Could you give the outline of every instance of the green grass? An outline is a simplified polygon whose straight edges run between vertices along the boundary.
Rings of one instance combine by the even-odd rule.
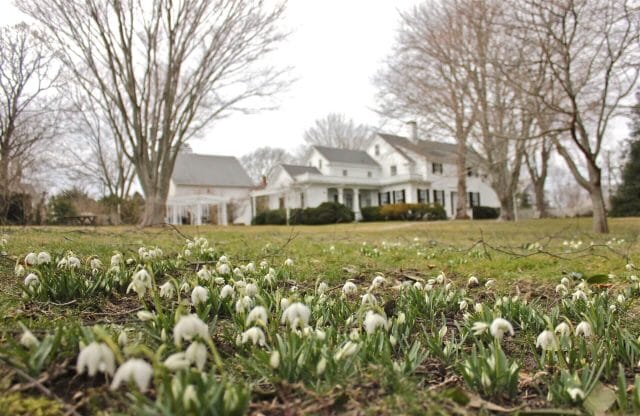
[[[553,288],[563,276],[575,271],[587,276],[602,274],[624,275],[627,262],[640,263],[640,219],[614,219],[610,221],[611,234],[592,235],[590,218],[521,221],[516,223],[485,221],[363,223],[308,227],[168,227],[141,230],[135,227],[84,228],[54,227],[5,228],[8,239],[8,255],[0,260],[0,345],[19,336],[21,322],[40,336],[60,324],[75,323],[88,326],[96,323],[140,326],[135,317],[120,313],[140,307],[136,295],[97,296],[62,305],[45,301],[24,301],[18,284],[23,280],[14,276],[14,265],[29,252],[50,251],[56,258],[71,250],[83,260],[96,254],[106,265],[114,251],[121,251],[125,257],[135,255],[140,246],[159,246],[167,256],[175,257],[182,250],[186,237],[205,236],[220,254],[224,254],[235,264],[264,259],[280,267],[287,258],[294,259],[295,266],[289,280],[303,292],[312,292],[318,281],[323,281],[333,288],[341,287],[348,277],[363,285],[370,283],[377,272],[397,280],[432,278],[442,272],[459,287],[464,287],[469,276],[474,274],[483,282],[495,278],[497,292],[501,294],[517,294],[530,301],[535,299],[550,307],[558,302]],[[427,361],[433,365],[427,374],[444,373],[441,379],[432,380],[414,376],[386,386],[374,366],[358,372],[357,377],[349,379],[352,384],[332,388],[268,383],[267,390],[275,388],[279,394],[265,393],[262,400],[259,386],[253,385],[252,402],[256,409],[269,413],[268,403],[275,397],[281,399],[271,412],[305,409],[310,413],[346,412],[358,409],[370,414],[423,414],[427,406],[433,413],[476,412],[481,404],[464,405],[451,398],[458,394],[450,388],[462,386],[462,380],[444,383],[453,370],[435,361]],[[73,392],[89,389],[88,399],[80,408],[82,412],[121,411],[127,408],[125,397],[107,391],[101,383],[79,379],[73,374],[74,357],[64,362],[56,359],[50,370],[59,370],[62,374],[42,382],[64,401],[73,402]],[[0,396],[22,379],[9,367],[0,364]],[[41,390],[27,389],[19,394],[7,395],[3,407],[20,409],[6,400],[27,395],[44,398]],[[243,362],[226,350],[223,344],[221,351],[227,363],[242,373]],[[634,321],[636,301],[632,302],[625,325],[633,334],[640,326]],[[580,248],[567,248],[565,241],[582,241]],[[515,356],[525,359],[523,348],[512,346]],[[283,398],[297,400],[297,407],[288,407]],[[506,405],[541,405],[520,400]],[[482,288],[472,292],[475,299],[484,297]],[[529,344],[537,334],[527,333],[525,338]],[[394,295],[387,292],[385,299],[390,301]],[[183,272],[171,272],[175,278]],[[226,329],[222,320],[220,330]]]

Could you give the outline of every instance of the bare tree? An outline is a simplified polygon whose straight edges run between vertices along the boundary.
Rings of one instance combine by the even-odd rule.
[[[291,163],[295,158],[285,150],[281,148],[275,148],[266,146],[258,148],[240,158],[240,162],[249,175],[256,183],[269,178],[277,166],[283,163]]]
[[[619,114],[623,100],[631,94],[637,82],[640,71],[640,14],[637,6],[626,0],[597,1],[589,0],[529,0],[515,3],[518,7],[520,23],[529,34],[529,41],[536,46],[538,53],[534,55],[545,61],[548,68],[548,75],[559,98],[551,100],[542,92],[536,96],[548,109],[558,115],[560,126],[555,130],[562,134],[554,138],[554,144],[558,152],[563,158],[579,185],[589,193],[593,211],[593,232],[608,233],[605,203],[602,188],[602,170],[598,160],[603,146],[610,121]]]
[[[371,139],[371,130],[368,126],[361,124],[356,124],[353,119],[348,119],[344,114],[330,113],[326,117],[316,120],[314,125],[304,132],[304,141],[308,146],[317,145],[337,148],[357,150],[364,150]]]
[[[0,190],[6,202],[12,192],[20,192],[23,185],[22,181],[27,170],[33,171],[39,152],[34,151],[44,142],[52,139],[56,131],[56,122],[55,115],[50,109],[55,98],[54,91],[59,74],[55,59],[54,53],[41,37],[24,24],[0,28]],[[6,218],[8,204],[3,202],[2,219]]]
[[[61,47],[65,63],[87,95],[102,107],[108,119],[119,146],[133,165],[145,196],[145,209],[142,225],[152,225],[164,222],[169,184],[178,152],[185,141],[197,134],[212,121],[233,111],[257,109],[258,99],[271,97],[286,85],[282,77],[284,70],[270,67],[263,60],[286,36],[276,28],[284,12],[284,4],[273,5],[264,1],[234,0],[161,0],[145,2],[134,0],[16,0],[18,7],[46,27]]]
[[[468,139],[476,120],[476,106],[469,87],[469,58],[464,46],[469,40],[470,35],[463,11],[470,3],[465,0],[425,3],[401,14],[402,22],[397,43],[387,62],[386,68],[377,77],[382,114],[396,118],[405,118],[418,115],[424,125],[428,125],[437,134],[453,137],[457,144],[457,191],[456,218],[468,218],[466,191]]]

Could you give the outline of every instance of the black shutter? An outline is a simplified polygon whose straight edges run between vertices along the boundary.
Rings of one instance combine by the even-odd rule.
[[[400,192],[402,192],[402,197],[403,203],[406,203],[406,196],[405,189],[404,189]]]
[[[381,206],[382,205],[381,200],[381,194],[382,193],[378,192],[378,206]]]

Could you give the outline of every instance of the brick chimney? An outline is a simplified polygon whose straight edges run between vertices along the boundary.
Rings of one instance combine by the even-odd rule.
[[[406,123],[407,124],[409,129],[409,133],[408,137],[411,142],[413,143],[417,143],[418,139],[417,126],[417,121],[413,120]]]

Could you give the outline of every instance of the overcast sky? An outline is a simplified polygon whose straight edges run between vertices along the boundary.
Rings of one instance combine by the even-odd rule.
[[[279,109],[252,115],[239,114],[213,123],[203,139],[193,141],[192,146],[197,153],[218,154],[240,156],[260,146],[276,146],[293,150],[301,144],[304,131],[318,119],[331,112],[343,113],[357,122],[379,127],[385,122],[374,113],[376,88],[373,84],[373,77],[392,47],[399,21],[398,10],[406,10],[420,0],[289,0],[284,26],[293,33],[279,51],[276,64],[293,67],[292,76],[298,80],[281,96]],[[13,6],[11,0],[0,0],[0,24],[17,23],[22,17]],[[627,137],[626,121],[618,120],[609,133],[614,137]],[[403,133],[398,124],[386,124],[383,129],[390,132]]]

